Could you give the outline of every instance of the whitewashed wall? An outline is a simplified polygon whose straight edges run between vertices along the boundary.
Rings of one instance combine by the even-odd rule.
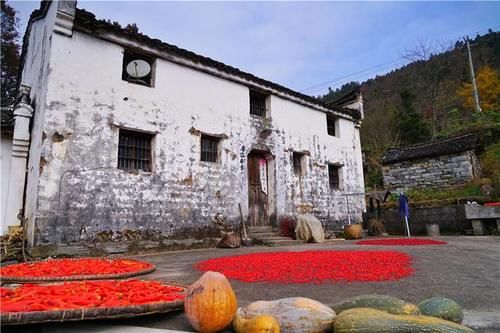
[[[89,234],[102,230],[147,229],[169,236],[195,235],[198,229],[201,235],[214,213],[222,212],[230,221],[239,221],[238,202],[242,205],[245,215],[248,210],[246,157],[256,142],[263,122],[249,114],[249,89],[245,86],[157,58],[154,88],[135,85],[121,80],[123,47],[75,31],[72,38],[52,34],[52,48],[44,118],[38,118],[35,128],[36,153],[30,156],[30,167],[40,169],[39,182],[32,176],[30,188],[38,197],[36,220],[37,235],[35,241],[42,244],[55,241],[75,242]],[[359,131],[350,120],[340,119],[340,138],[327,135],[326,114],[273,95],[271,101],[272,135],[263,142],[271,149],[276,161],[276,207],[278,216],[296,212],[298,205],[311,206],[311,211],[328,223],[347,221],[346,199],[342,192],[329,190],[327,162],[343,163],[344,192],[363,192],[363,179]],[[119,127],[154,132],[154,173],[130,173],[116,168]],[[200,162],[200,136],[193,133],[192,128],[208,133],[227,135],[228,139],[222,140],[220,163]],[[292,150],[310,152],[301,193],[296,192],[298,179],[292,172]],[[360,220],[365,198],[358,194],[351,203],[351,218]]]
[[[2,134],[0,142],[1,143],[0,150],[0,169],[1,177],[0,181],[1,195],[1,223],[0,234],[4,234],[8,232],[8,224],[5,219],[5,215],[7,202],[8,187],[10,176],[10,167],[12,151],[12,136]]]
[[[33,239],[35,214],[40,212],[37,208],[39,178],[43,128],[45,121],[46,98],[47,92],[47,84],[50,70],[49,66],[51,46],[53,37],[53,31],[57,8],[53,3],[49,8],[44,18],[33,22],[29,32],[28,43],[26,51],[21,84],[31,87],[30,95],[34,111],[32,122],[31,137],[28,166],[27,184],[26,188],[25,217],[28,221],[27,233],[29,240]],[[19,184],[19,186],[24,186],[24,184]]]

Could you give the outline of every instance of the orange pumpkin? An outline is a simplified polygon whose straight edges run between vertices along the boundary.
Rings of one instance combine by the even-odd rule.
[[[361,224],[351,224],[353,225],[348,225],[344,226],[344,235],[345,239],[362,239],[363,229]]]
[[[210,333],[222,330],[231,323],[237,308],[237,301],[236,296],[227,278],[221,273],[208,271],[202,277],[188,288],[184,303],[185,313],[192,327],[197,331],[203,333]]]

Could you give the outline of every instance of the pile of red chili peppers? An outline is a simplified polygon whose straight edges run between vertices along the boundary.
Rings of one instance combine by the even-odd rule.
[[[406,245],[410,246],[425,245],[437,245],[448,244],[443,241],[439,241],[428,239],[403,238],[398,239],[386,239],[364,240],[356,242],[356,244],[361,245],[401,245],[405,246]]]
[[[196,264],[196,268],[203,271],[216,271],[224,274],[229,278],[247,282],[273,282],[286,284],[291,283],[314,283],[318,284],[328,282],[378,281],[397,280],[411,275],[414,271],[411,265],[411,258],[407,254],[389,251],[306,251],[302,252],[282,252],[260,253],[225,257],[212,259]]]
[[[129,273],[134,272],[141,271],[152,267],[152,265],[146,262],[128,259],[89,258],[84,258],[80,259],[60,259],[43,261],[32,263],[23,263],[6,266],[0,268],[0,275],[12,277],[54,277],[77,276],[103,275]]]
[[[13,289],[5,288],[0,288],[1,298],[1,313],[78,309],[76,308],[107,307],[119,307],[149,303],[177,301],[184,298],[184,288],[166,285],[158,281],[124,280],[107,280],[105,281],[89,281],[67,282],[62,284],[48,285],[25,284]]]

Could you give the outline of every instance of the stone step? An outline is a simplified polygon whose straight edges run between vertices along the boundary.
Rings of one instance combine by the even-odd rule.
[[[273,232],[263,232],[261,233],[248,233],[248,237],[252,238],[256,238],[269,237],[279,236],[279,233]]]
[[[272,226],[250,226],[248,227],[247,228],[247,233],[264,233],[273,232],[273,230]]]
[[[285,237],[277,235],[273,235],[273,236],[260,237],[256,237],[256,239],[263,241],[283,240],[294,240],[288,237]]]

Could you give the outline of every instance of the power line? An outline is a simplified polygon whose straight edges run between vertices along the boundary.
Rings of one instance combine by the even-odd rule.
[[[327,81],[301,90],[302,92],[310,90],[334,83],[338,81],[349,77],[354,75],[361,74],[386,65],[392,64],[396,62],[399,62],[404,57],[400,57],[391,61],[376,65],[372,67],[353,73],[346,75]]]
[[[321,83],[299,90],[304,93],[308,91],[314,92],[325,86],[333,84],[344,79],[352,77],[356,75],[362,74],[366,74],[371,71],[375,69],[395,63],[400,61],[406,57],[402,56],[396,59],[395,59],[388,62],[382,63],[366,69],[356,72],[352,73]],[[480,34],[491,30],[493,31],[498,28],[500,28],[500,26],[496,26],[494,27],[488,28],[474,32],[476,34]],[[459,40],[464,36],[459,36],[454,38],[448,40]]]

